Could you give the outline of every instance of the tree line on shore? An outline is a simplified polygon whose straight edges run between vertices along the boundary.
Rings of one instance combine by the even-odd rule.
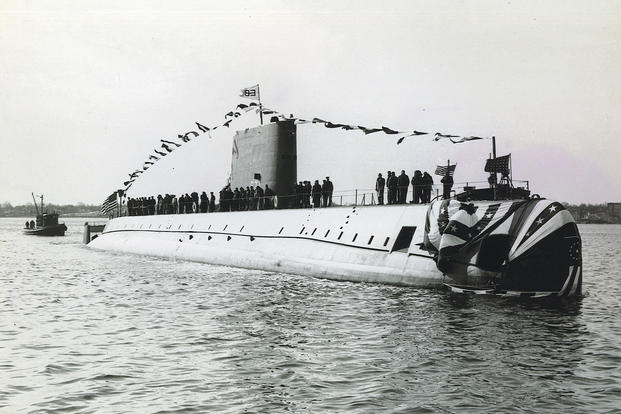
[[[571,213],[578,223],[612,223],[621,224],[621,203],[585,204],[576,204],[562,203]],[[56,212],[63,216],[90,217],[104,217],[100,211],[101,206],[81,203],[75,204],[45,204],[44,209],[49,212]],[[36,210],[33,203],[13,206],[10,202],[5,202],[0,205],[0,217],[32,217],[36,216]]]
[[[101,206],[81,203],[73,204],[50,204],[44,203],[44,209],[48,212],[56,212],[63,216],[92,217],[104,217],[100,211]],[[33,203],[13,206],[10,202],[5,202],[0,205],[0,217],[36,217],[36,209]]]

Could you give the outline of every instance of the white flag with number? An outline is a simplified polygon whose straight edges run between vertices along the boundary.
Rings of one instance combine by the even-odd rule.
[[[243,97],[248,99],[259,100],[259,84],[246,88],[241,89],[241,92],[240,97]]]

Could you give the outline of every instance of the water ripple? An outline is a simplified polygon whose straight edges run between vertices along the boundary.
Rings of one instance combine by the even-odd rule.
[[[620,226],[583,226],[586,295],[582,299],[541,301],[455,296],[442,291],[328,281],[302,277],[88,250],[80,244],[82,219],[68,219],[69,235],[63,239],[29,238],[18,233],[23,219],[0,219],[0,241],[4,253],[0,266],[0,368],[3,373],[0,390],[0,411],[14,413],[60,413],[349,412],[360,413],[539,412],[616,412],[621,404],[621,351],[621,289]]]

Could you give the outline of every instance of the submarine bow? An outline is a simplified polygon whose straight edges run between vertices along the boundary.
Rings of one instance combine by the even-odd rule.
[[[581,239],[574,218],[560,203],[543,199],[532,199],[516,201],[463,203],[452,199],[437,201],[431,204],[426,215],[424,242],[425,248],[435,252],[438,269],[459,283],[473,288],[492,288],[487,293],[521,292],[537,296],[543,295],[566,296],[579,295],[581,291],[582,273]]]

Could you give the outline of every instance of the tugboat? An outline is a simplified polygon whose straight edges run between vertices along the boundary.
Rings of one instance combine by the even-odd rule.
[[[23,232],[27,235],[48,236],[64,236],[67,229],[66,224],[57,222],[59,215],[55,212],[49,213],[43,210],[43,195],[39,195],[41,207],[40,211],[33,192],[32,195],[37,212],[36,221],[32,220],[26,222]]]

